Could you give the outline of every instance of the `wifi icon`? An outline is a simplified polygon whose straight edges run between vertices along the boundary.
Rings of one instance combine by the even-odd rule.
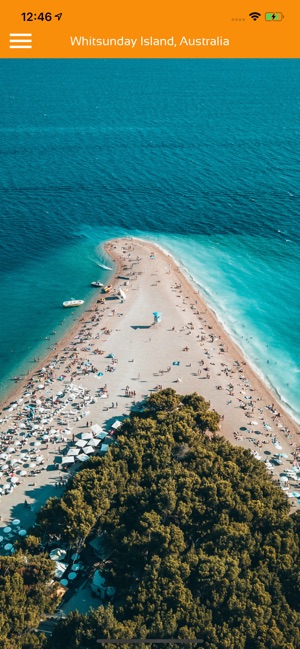
[[[248,15],[255,21],[259,19],[258,18],[262,15],[258,12],[252,12]]]

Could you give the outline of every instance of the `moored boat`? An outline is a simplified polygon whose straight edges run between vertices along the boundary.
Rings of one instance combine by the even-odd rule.
[[[91,281],[91,286],[96,287],[103,288],[104,284],[99,281],[93,281],[92,283]]]
[[[65,301],[63,303],[63,307],[68,308],[70,308],[80,306],[83,304],[84,304],[84,300],[77,300],[73,298],[69,299],[71,300]]]

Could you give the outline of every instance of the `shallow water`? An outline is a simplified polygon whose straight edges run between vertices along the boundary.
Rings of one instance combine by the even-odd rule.
[[[71,297],[90,299],[93,293],[89,285],[94,278],[106,281],[110,274],[98,264],[111,265],[97,245],[113,236],[127,234],[152,238],[175,255],[202,287],[205,296],[246,353],[300,418],[298,397],[300,385],[299,357],[300,281],[299,239],[299,151],[295,145],[299,137],[299,61],[151,60],[73,60],[0,61],[0,88],[2,107],[0,115],[0,218],[1,222],[0,293],[1,312],[0,353],[2,396],[14,375],[26,371],[34,356],[41,355],[54,339],[50,332],[57,330],[57,336],[73,322],[73,314],[62,310],[62,301]]]

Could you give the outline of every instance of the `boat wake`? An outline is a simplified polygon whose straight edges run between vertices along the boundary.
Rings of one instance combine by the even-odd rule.
[[[99,262],[96,262],[99,267],[105,270],[109,270],[109,271],[113,270],[112,268],[105,265]]]

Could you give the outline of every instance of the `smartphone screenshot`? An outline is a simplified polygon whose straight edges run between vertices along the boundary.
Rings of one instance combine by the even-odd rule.
[[[300,9],[295,2],[266,0],[201,3],[191,0],[184,3],[137,1],[12,0],[3,7],[0,29],[0,643],[2,649],[129,649],[135,645],[144,649],[300,649],[300,390],[299,341],[300,300],[299,203]]]

